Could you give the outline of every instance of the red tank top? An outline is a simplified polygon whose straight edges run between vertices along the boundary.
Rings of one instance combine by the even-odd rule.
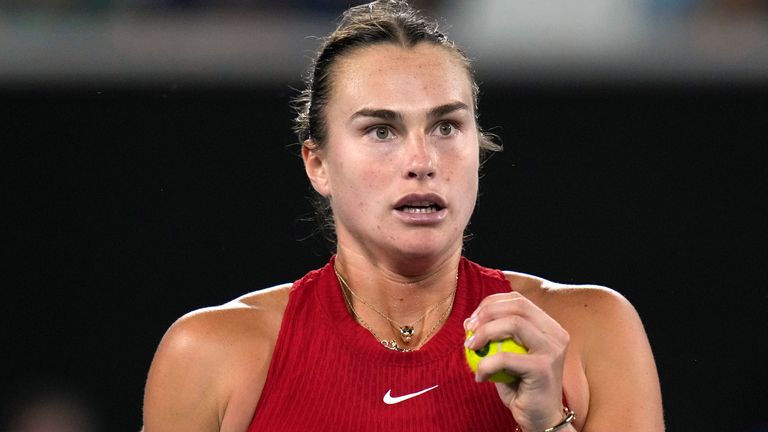
[[[465,361],[463,349],[464,334],[463,323],[483,298],[491,294],[510,291],[510,285],[501,272],[484,268],[464,258],[460,261],[456,294],[453,309],[443,327],[417,352],[397,352],[386,349],[364,328],[353,319],[347,309],[334,271],[333,258],[325,267],[309,273],[293,285],[262,394],[248,431],[387,431],[513,431],[516,425],[509,411],[502,403],[492,383],[476,383]]]

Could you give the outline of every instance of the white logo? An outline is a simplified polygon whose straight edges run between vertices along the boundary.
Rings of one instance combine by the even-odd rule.
[[[384,395],[383,400],[385,404],[391,405],[399,403],[418,396],[423,394],[438,387],[438,385],[434,386],[414,393],[408,394],[402,396],[394,397],[391,394],[391,390],[388,390],[386,394]]]

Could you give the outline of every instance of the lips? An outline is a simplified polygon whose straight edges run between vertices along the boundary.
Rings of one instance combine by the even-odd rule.
[[[396,202],[394,206],[395,210],[406,213],[417,214],[425,214],[438,212],[442,210],[446,207],[446,204],[442,197],[436,194],[428,193],[430,194],[410,194],[403,197]]]

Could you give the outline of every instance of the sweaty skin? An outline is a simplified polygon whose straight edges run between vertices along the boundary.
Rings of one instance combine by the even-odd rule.
[[[158,350],[149,375],[145,407],[156,415],[145,416],[145,430],[149,432],[177,429],[207,431],[244,432],[250,423],[265,380],[290,285],[284,285],[249,294],[220,307],[203,309],[184,316],[169,329]],[[578,414],[574,425],[581,431],[611,431],[614,424],[627,424],[626,431],[663,431],[660,419],[661,402],[657,376],[642,325],[632,306],[616,293],[601,287],[560,285],[521,273],[505,272],[511,286],[560,323],[570,335],[570,343],[565,357],[563,387],[570,406]]]
[[[382,44],[355,50],[341,58],[333,69],[334,83],[327,108],[328,138],[322,150],[305,143],[302,151],[306,172],[315,190],[330,199],[334,211],[339,268],[359,296],[379,306],[397,322],[412,322],[453,288],[462,251],[464,231],[474,207],[478,186],[479,150],[471,83],[465,67],[447,49],[426,43],[410,47]],[[525,430],[541,430],[560,422],[562,393],[577,416],[574,424],[560,431],[645,431],[663,431],[660,391],[654,361],[642,324],[633,307],[617,293],[602,287],[561,285],[520,273],[505,273],[515,292],[490,296],[483,301],[467,324],[473,328],[476,346],[513,336],[530,349],[526,356],[494,355],[479,362],[478,378],[482,380],[501,370],[509,370],[521,377],[520,386],[497,385],[499,396]],[[161,341],[149,372],[144,401],[144,422],[146,432],[182,430],[240,432],[247,430],[263,388],[288,297],[289,283],[249,294],[227,304],[190,313],[173,324]],[[403,212],[403,201],[414,205],[413,197],[441,202],[428,215]],[[387,322],[365,307],[356,309],[377,332],[390,331]],[[438,317],[428,317],[423,327],[431,327]]]

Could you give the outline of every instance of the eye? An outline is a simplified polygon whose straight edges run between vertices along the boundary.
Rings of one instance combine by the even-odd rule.
[[[390,132],[388,128],[381,126],[375,128],[375,133],[377,138],[382,140],[386,139],[390,136]]]
[[[387,126],[381,125],[379,126],[375,126],[369,129],[367,132],[368,135],[378,140],[389,140],[393,138],[393,133],[391,128]]]
[[[437,134],[442,137],[449,137],[453,135],[457,132],[455,125],[447,121],[439,123],[436,129]]]

